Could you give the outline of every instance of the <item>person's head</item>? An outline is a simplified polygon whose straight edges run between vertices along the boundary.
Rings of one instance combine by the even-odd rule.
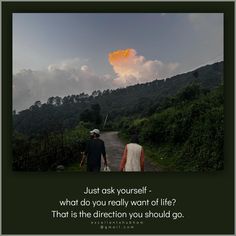
[[[131,137],[131,143],[135,143],[139,144],[139,138],[137,134],[133,134]]]
[[[98,138],[100,135],[100,131],[97,129],[92,129],[94,130],[90,131],[90,136],[91,134],[93,138]]]

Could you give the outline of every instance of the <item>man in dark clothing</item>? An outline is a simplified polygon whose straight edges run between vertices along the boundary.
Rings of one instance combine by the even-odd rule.
[[[85,154],[87,157],[87,171],[92,172],[99,172],[101,168],[101,155],[103,156],[104,160],[104,165],[107,166],[106,154],[104,142],[103,140],[99,139],[100,133],[101,132],[97,129],[95,129],[90,132],[90,133],[92,137],[91,138],[88,142],[86,146]]]

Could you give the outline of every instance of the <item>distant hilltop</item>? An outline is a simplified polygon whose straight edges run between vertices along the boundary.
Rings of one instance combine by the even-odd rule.
[[[174,96],[186,87],[193,83],[197,83],[201,88],[209,91],[224,83],[223,72],[223,61],[209,65],[203,66],[195,70],[168,78],[164,80],[156,80],[142,84],[138,84],[124,88],[121,88],[113,90],[108,89],[103,91],[97,90],[90,95],[83,93],[76,95],[69,95],[62,98],[58,96],[49,98],[45,104],[37,101],[28,109],[21,111],[17,114],[13,111],[14,117],[14,129],[17,131],[28,134],[39,133],[43,132],[43,127],[47,127],[47,131],[56,127],[66,129],[75,127],[83,117],[87,117],[92,115],[92,107],[96,110],[100,110],[102,115],[102,119],[105,119],[106,115],[109,114],[109,120],[119,119],[119,117],[140,115],[140,111],[144,115],[154,108],[158,107],[166,98]],[[38,124],[43,122],[43,124]]]

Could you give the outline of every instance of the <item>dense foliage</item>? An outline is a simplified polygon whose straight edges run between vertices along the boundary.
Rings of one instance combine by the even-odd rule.
[[[22,170],[39,171],[56,170],[57,167],[61,165],[66,166],[71,163],[75,162],[79,162],[81,158],[81,151],[83,151],[89,134],[89,130],[82,121],[77,127],[71,130],[67,130],[60,132],[52,132],[44,136],[27,136],[14,131],[13,136],[13,170]]]
[[[159,163],[173,170],[190,171],[203,171],[218,170],[223,168],[224,123],[223,92],[223,84],[212,91],[207,93],[197,85],[194,84],[187,87],[180,93],[171,99],[168,99],[159,110],[152,115],[148,117],[132,120],[125,118],[121,119],[118,127],[128,138],[135,134],[139,134],[140,142],[147,147],[148,152],[151,152],[152,157]]]

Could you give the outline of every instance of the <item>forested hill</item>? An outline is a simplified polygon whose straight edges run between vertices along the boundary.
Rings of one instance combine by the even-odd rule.
[[[13,111],[13,125],[14,131],[31,136],[35,135],[40,136],[61,130],[70,129],[75,127],[82,121],[102,127],[102,123],[108,114],[108,124],[120,119],[122,117],[141,117],[150,115],[157,111],[160,106],[173,96],[174,96],[190,84],[196,83],[206,92],[215,88],[223,82],[223,62],[219,62],[214,64],[201,67],[193,71],[162,80],[155,80],[151,82],[127,87],[114,90],[94,91],[90,96],[83,93],[76,95],[72,95],[64,97],[49,97],[47,103],[42,104],[39,100],[28,109],[21,111],[17,114]]]

